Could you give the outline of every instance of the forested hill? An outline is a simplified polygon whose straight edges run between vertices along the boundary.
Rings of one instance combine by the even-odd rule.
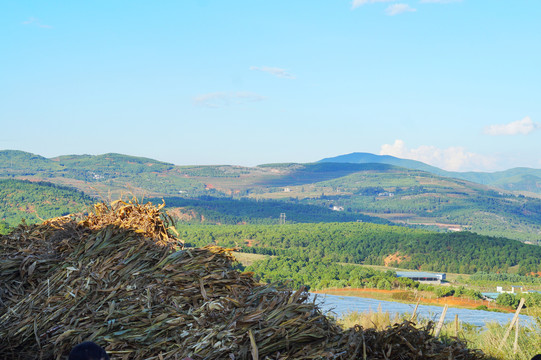
[[[518,191],[523,191],[541,194],[541,169],[537,169],[521,167],[495,172],[479,172],[473,171],[465,172],[447,171],[415,160],[403,159],[387,155],[378,155],[367,153],[352,153],[323,159],[318,162],[325,163],[349,163],[353,164],[374,163],[388,164],[411,169],[426,171],[437,175],[465,180],[475,182],[481,184],[494,186],[505,190]]]
[[[35,181],[45,181],[76,188],[88,194],[109,197],[117,198],[128,193],[139,196],[146,195],[178,194],[179,190],[188,191],[192,194],[204,195],[204,184],[188,178],[179,172],[177,167],[172,164],[152,159],[113,153],[98,155],[66,155],[49,159],[33,154],[21,151],[9,150],[2,150],[0,154],[0,177],[8,178],[27,179]]]
[[[404,159],[388,155],[379,155],[368,153],[358,152],[326,158],[319,160],[318,163],[340,163],[361,164],[372,163],[385,164],[397,166],[409,169],[425,171],[429,172],[433,174],[445,176],[449,172],[416,160]]]
[[[34,223],[47,219],[79,212],[84,211],[95,201],[81,192],[72,188],[63,187],[44,182],[32,182],[8,179],[0,180],[0,233],[5,233],[8,227],[12,227],[18,225],[23,218],[29,223]]]
[[[105,177],[124,177],[142,174],[143,173],[162,172],[172,169],[174,165],[146,158],[125,155],[112,153],[100,155],[69,155],[48,159],[38,155],[14,150],[5,150],[0,152],[0,175],[7,175],[11,176],[22,175],[41,175],[45,177],[69,177],[80,180],[101,179]]]
[[[284,221],[288,223],[348,222],[361,221],[382,224],[392,224],[388,220],[356,213],[340,211],[334,211],[326,207],[282,201],[246,199],[235,200],[228,198],[218,198],[207,196],[196,198],[169,197],[149,199],[158,206],[164,200],[168,211],[176,220],[192,223],[219,224],[280,224],[280,213],[285,215]]]
[[[503,238],[483,236],[468,232],[448,233],[438,233],[401,227],[364,223],[328,223],[326,224],[296,224],[277,226],[177,226],[180,235],[189,245],[198,246],[213,244],[224,246],[240,246],[244,252],[284,256],[306,260],[313,259],[322,259],[338,262],[363,264],[385,265],[409,269],[460,273],[493,272],[506,272],[510,267],[518,265],[520,275],[541,271],[541,247]]]
[[[15,150],[2,150],[0,153],[0,175],[5,176],[11,176],[41,173],[51,173],[62,170],[62,166],[42,156],[21,151]]]

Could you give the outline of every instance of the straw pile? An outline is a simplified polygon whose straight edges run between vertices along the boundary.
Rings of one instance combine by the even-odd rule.
[[[349,352],[347,359],[378,359],[393,360],[416,359],[436,359],[440,360],[455,359],[485,359],[484,354],[479,350],[471,350],[466,347],[465,343],[457,339],[449,341],[447,344],[442,342],[438,339],[431,335],[433,331],[433,323],[429,322],[424,328],[417,328],[414,323],[405,320],[404,322],[387,328],[383,330],[369,329],[364,329],[357,325],[345,333],[341,343],[350,349],[355,349]]]
[[[483,355],[468,349],[458,340],[446,346],[429,335],[429,329],[418,330],[409,322],[380,333],[358,327],[343,332],[331,319],[323,315],[317,305],[308,301],[308,295],[303,289],[294,292],[286,288],[256,283],[250,273],[238,273],[232,266],[231,250],[213,246],[196,249],[183,249],[182,242],[172,234],[170,219],[158,208],[133,202],[116,202],[109,206],[98,203],[92,213],[80,220],[72,216],[53,219],[34,226],[21,225],[10,234],[0,238],[0,359],[64,359],[74,345],[86,340],[92,340],[105,347],[113,359],[181,359],[188,357],[195,359],[386,359],[481,359]]]

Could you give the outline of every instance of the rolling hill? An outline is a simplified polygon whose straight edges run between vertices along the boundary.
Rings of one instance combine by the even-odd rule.
[[[486,172],[456,172],[446,171],[419,161],[398,158],[387,155],[376,155],[368,153],[352,153],[334,157],[326,158],[319,161],[321,163],[329,162],[332,163],[377,163],[394,165],[410,169],[422,170],[434,174],[442,176],[466,180],[477,183],[497,187],[503,190],[527,192],[541,194],[541,169],[536,169],[520,167],[502,171],[488,173]]]
[[[51,218],[85,211],[89,205],[93,203],[94,199],[77,190],[44,182],[34,182],[9,179],[0,179],[0,233],[6,230],[6,228],[18,225],[23,219],[28,223],[36,223]]]
[[[536,273],[541,270],[541,247],[526,244],[503,238],[483,236],[469,232],[447,233],[443,234],[419,229],[410,229],[402,227],[354,222],[343,224],[336,223],[316,224],[291,224],[279,226],[260,225],[234,226],[176,226],[181,238],[191,246],[202,246],[215,244],[226,247],[240,246],[244,252],[284,257],[306,261],[324,259],[336,262],[378,265],[411,269],[469,274],[480,272],[507,272],[510,267],[518,267],[520,274]]]
[[[123,194],[147,195],[177,194],[182,189],[195,193],[199,191],[204,195],[204,187],[200,182],[191,180],[180,173],[177,167],[171,164],[150,159],[113,153],[100,155],[73,155],[61,156],[49,159],[33,154],[20,151],[6,150],[0,152],[0,177],[23,179],[35,181],[45,181],[76,188],[92,196],[100,196],[105,199],[112,198],[117,198]]]
[[[180,218],[196,218],[219,223],[274,223],[284,211],[288,220],[301,223],[313,215],[317,221],[351,221],[347,219],[377,222],[374,217],[397,224],[446,231],[468,230],[487,235],[500,236],[536,243],[541,240],[541,199],[522,195],[457,178],[434,174],[435,168],[424,166],[422,171],[401,166],[422,167],[421,163],[389,157],[380,157],[370,154],[342,157],[348,162],[333,162],[268,164],[252,167],[223,165],[215,166],[179,166],[151,159],[118,154],[61,156],[53,159],[48,159],[32,154],[16,151],[0,151],[0,177],[44,181],[76,188],[92,196],[108,200],[132,194],[139,197],[160,199],[164,197],[176,208]],[[506,175],[520,176],[535,182],[535,175],[517,170],[516,174],[510,171]],[[392,161],[396,164],[376,163],[372,161]],[[506,178],[492,174],[496,182]],[[369,163],[352,163],[355,159]]]
[[[487,235],[502,236],[537,243],[541,238],[541,199],[527,197],[503,191],[496,191],[483,185],[463,180],[435,175],[424,171],[412,170],[384,164],[344,164],[348,174],[336,163],[317,163],[296,166],[294,170],[278,179],[270,180],[266,184],[276,184],[295,183],[281,191],[268,192],[261,194],[249,194],[253,198],[279,199],[311,204],[384,218],[399,224],[428,226],[433,229],[445,229],[451,231],[468,230]],[[323,177],[319,172],[322,164],[326,167],[327,171],[340,175],[333,178],[329,173]],[[306,181],[312,171],[317,181],[310,183]],[[365,165],[356,169],[351,165]],[[278,170],[284,167],[280,164]]]

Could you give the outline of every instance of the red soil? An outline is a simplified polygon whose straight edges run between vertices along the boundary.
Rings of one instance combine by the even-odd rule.
[[[405,260],[409,260],[411,257],[403,255],[399,255],[401,254],[398,252],[396,252],[396,253],[388,255],[384,260],[384,264],[387,268],[391,263],[396,263],[398,264]]]
[[[388,290],[380,289],[358,288],[340,288],[338,289],[327,289],[323,290],[311,291],[314,293],[325,294],[329,294],[333,295],[335,294],[340,295],[340,293],[345,292],[351,292],[356,293],[354,292],[365,293],[384,293],[389,294],[403,292],[402,290]]]
[[[249,247],[253,247],[255,245],[255,241],[252,239],[245,239],[244,241],[247,246]]]

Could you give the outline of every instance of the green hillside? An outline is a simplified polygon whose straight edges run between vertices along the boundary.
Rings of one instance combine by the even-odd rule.
[[[366,164],[338,163],[318,163],[302,164],[293,163],[289,164],[272,164],[260,165],[259,167],[267,170],[274,174],[280,174],[254,183],[255,186],[279,187],[311,184],[329,180],[338,179],[355,173],[375,171],[376,172],[384,172],[396,169],[396,167],[386,164],[378,164],[374,163]]]
[[[33,154],[8,150],[0,152],[0,177],[44,181],[76,188],[90,195],[110,200],[133,195],[140,198],[167,197],[171,204],[191,199],[200,203],[192,206],[188,218],[200,217],[219,223],[262,223],[275,221],[281,212],[285,212],[288,219],[298,222],[314,221],[348,221],[357,220],[374,222],[389,221],[396,223],[442,230],[469,230],[482,234],[500,236],[538,243],[541,239],[541,199],[518,195],[509,191],[492,189],[477,183],[383,163],[345,163],[322,162],[307,164],[285,163],[246,167],[225,165],[211,166],[179,166],[151,159],[118,154],[61,156],[53,159],[47,159]],[[514,169],[507,172],[521,187],[533,190],[537,180],[536,175],[529,175],[529,169]],[[363,153],[362,161],[386,158]],[[397,164],[413,166],[417,163],[394,158]],[[249,202],[239,203],[243,199],[255,201],[256,206]],[[493,173],[494,180],[502,174]]]
[[[419,161],[407,159],[403,159],[388,155],[377,155],[368,153],[357,152],[323,159],[317,162],[320,163],[341,163],[364,164],[386,164],[393,165],[405,168],[424,171],[439,175],[447,176],[449,172],[446,171]]]
[[[441,176],[466,180],[481,184],[494,186],[504,190],[515,191],[523,191],[541,194],[541,169],[523,168],[515,168],[503,171],[491,172],[458,172],[446,171],[433,166],[428,165],[419,161],[406,159],[402,159],[387,155],[377,155],[366,153],[353,153],[324,159],[318,162],[323,163],[333,162],[338,163],[352,163],[356,164],[373,163],[389,164],[406,168],[424,171]]]
[[[119,177],[128,177],[145,173],[162,172],[173,169],[174,165],[146,158],[123,155],[121,154],[110,153],[101,155],[75,155],[61,156],[51,159],[60,165],[69,173],[73,175],[78,176],[83,180],[88,178],[93,179],[101,179]]]
[[[391,224],[385,219],[347,212],[334,211],[320,206],[290,202],[268,200],[238,199],[206,197],[194,198],[168,197],[156,199],[150,199],[157,205],[165,201],[169,213],[179,222],[214,224],[279,224],[281,214],[285,214],[285,222],[290,223],[350,222],[359,221],[383,224]]]
[[[169,195],[177,194],[181,191],[191,195],[202,195],[206,194],[203,183],[186,176],[175,165],[146,158],[118,154],[88,155],[70,155],[47,159],[40,156],[20,151],[5,150],[0,152],[0,177],[7,177],[37,181],[45,180],[57,184],[76,188],[88,194],[96,195],[106,198],[118,198],[127,194],[133,194],[137,196],[170,194]]]
[[[0,232],[5,232],[6,228],[16,226],[24,219],[28,223],[36,223],[51,218],[84,211],[95,201],[81,192],[71,188],[67,188],[44,182],[39,183],[9,179],[0,180]]]
[[[16,150],[4,150],[0,152],[0,176],[12,176],[29,175],[37,173],[43,173],[47,175],[50,175],[56,172],[63,170],[62,166],[56,163],[51,160],[38,155]]]
[[[177,194],[181,191],[186,191],[193,195],[204,193],[203,185],[181,175],[175,165],[146,158],[111,153],[100,155],[79,155],[63,156],[53,159],[65,168],[64,178],[69,178],[83,181],[87,183],[96,184],[107,190],[114,189],[118,197],[122,193],[133,193],[139,196],[157,194]]]
[[[520,173],[520,169],[512,169],[517,172],[510,170],[506,173],[506,177],[500,178],[497,180],[490,184],[504,189],[514,191],[524,191],[534,193],[541,193],[541,170],[537,171],[537,175],[533,175],[531,172],[525,173]]]
[[[430,226],[435,229],[468,230],[487,235],[502,236],[537,243],[541,238],[541,199],[527,197],[506,192],[498,192],[479,184],[453,178],[446,178],[422,171],[406,169],[384,164],[348,164],[328,163],[324,165],[329,173],[320,174],[313,164],[290,166],[293,170],[279,178],[268,180],[266,184],[272,186],[293,183],[286,192],[271,188],[267,192],[247,195],[253,198],[277,199],[321,206],[328,208],[341,208],[348,212],[381,217],[402,224]],[[310,178],[323,181],[309,182]]]
[[[244,252],[281,256],[305,260],[323,259],[335,262],[381,265],[411,269],[471,274],[481,271],[486,272],[506,272],[510,267],[517,266],[521,274],[541,271],[541,247],[503,238],[483,236],[469,232],[441,233],[402,227],[355,222],[347,223],[223,226],[188,226],[176,225],[180,235],[189,245],[200,246],[211,244],[226,246],[240,246]]]

